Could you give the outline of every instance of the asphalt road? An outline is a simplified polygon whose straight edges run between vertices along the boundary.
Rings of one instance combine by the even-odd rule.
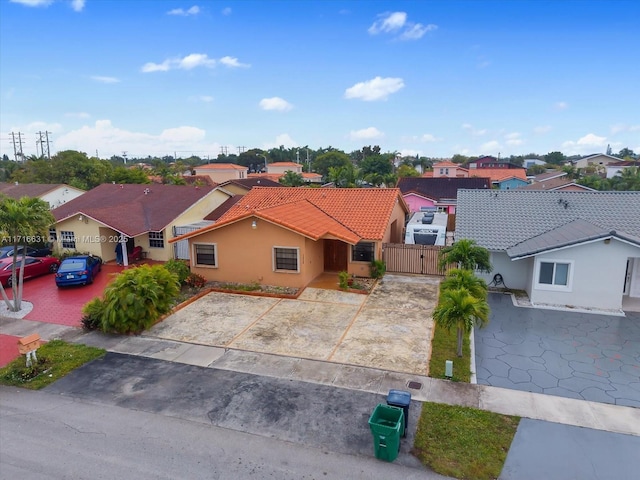
[[[108,353],[105,358],[84,366],[40,392],[0,386],[0,478],[41,479],[109,479],[116,478],[139,479],[236,479],[240,478],[271,479],[326,479],[363,478],[444,479],[421,466],[409,453],[418,413],[417,405],[412,407],[410,438],[403,439],[400,457],[393,464],[378,460],[373,456],[373,445],[367,422],[371,406],[384,401],[384,397],[318,385],[202,368]]]

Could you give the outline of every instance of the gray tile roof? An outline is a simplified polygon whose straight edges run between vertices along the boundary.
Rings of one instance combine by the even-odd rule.
[[[479,245],[491,250],[505,250],[541,236],[532,243],[522,246],[523,252],[543,247],[547,249],[563,241],[562,237],[573,243],[578,239],[597,233],[595,227],[600,228],[599,233],[615,231],[619,237],[630,239],[640,238],[640,192],[613,192],[498,190],[472,190],[460,189],[458,193],[456,217],[456,239],[468,238],[475,240]],[[593,225],[594,229],[581,222],[571,225],[567,225],[580,219]],[[521,250],[515,249],[510,251],[517,253]],[[555,233],[548,233],[558,229]]]

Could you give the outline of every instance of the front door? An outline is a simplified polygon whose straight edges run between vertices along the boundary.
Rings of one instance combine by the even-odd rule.
[[[348,258],[348,245],[342,241],[336,240],[324,240],[324,270],[333,272],[342,271],[346,271],[348,266],[347,264]]]

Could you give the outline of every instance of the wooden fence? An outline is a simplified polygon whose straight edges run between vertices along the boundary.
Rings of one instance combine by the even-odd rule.
[[[386,243],[383,246],[383,260],[386,265],[386,271],[390,273],[406,273],[430,275],[445,275],[446,271],[439,270],[438,263],[439,253],[443,247],[430,245],[398,244]]]

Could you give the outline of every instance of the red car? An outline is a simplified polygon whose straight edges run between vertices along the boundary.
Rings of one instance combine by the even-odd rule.
[[[25,256],[24,276],[24,280],[49,273],[55,273],[58,269],[60,262],[60,260],[55,257],[41,257],[38,258]],[[9,257],[4,259],[0,260],[0,283],[5,286],[11,287],[12,281],[11,277],[13,260]],[[20,272],[19,267],[23,258],[19,257],[17,260],[18,268],[16,272],[17,276]]]

